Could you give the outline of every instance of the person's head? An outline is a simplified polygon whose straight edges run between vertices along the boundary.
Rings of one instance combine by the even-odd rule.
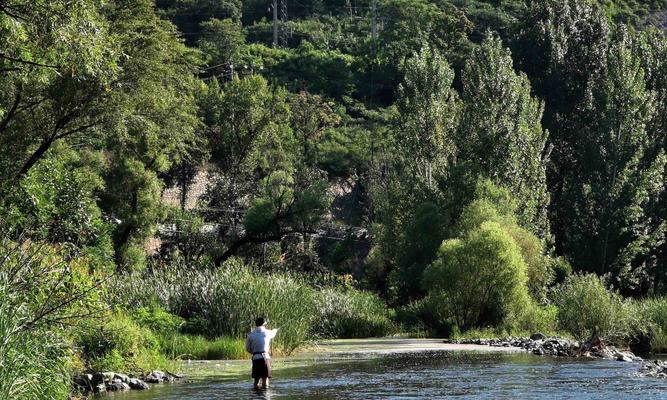
[[[267,324],[268,320],[263,317],[257,317],[255,321],[256,326],[263,326]]]

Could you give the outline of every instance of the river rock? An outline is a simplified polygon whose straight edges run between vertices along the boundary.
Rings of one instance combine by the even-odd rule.
[[[123,391],[130,390],[130,386],[120,380],[117,379],[112,382],[106,386],[106,390],[109,391]]]
[[[141,379],[147,383],[154,383],[171,382],[175,381],[173,377],[161,371],[157,370],[153,371]]]
[[[106,386],[104,383],[100,383],[100,384],[94,386],[93,391],[94,393],[98,393],[105,392],[106,390]]]
[[[73,383],[74,389],[80,391],[92,391],[94,386],[92,382],[93,375],[89,374],[84,374],[78,376],[74,378]]]
[[[149,385],[145,382],[139,379],[135,378],[131,378],[128,383],[131,389],[136,390],[146,390],[150,389]]]
[[[451,343],[460,344],[468,344],[485,345],[497,347],[514,347],[521,348],[536,355],[546,355],[558,357],[577,357],[581,356],[595,358],[601,358],[628,362],[641,360],[641,358],[636,356],[631,352],[624,352],[619,350],[612,346],[607,346],[600,340],[596,338],[590,340],[582,344],[575,340],[559,338],[548,338],[545,334],[537,333],[528,338],[520,338],[510,337],[502,339],[470,339],[452,340]]]
[[[654,360],[654,361],[647,362],[643,364],[639,371],[639,375],[644,376],[660,378],[667,378],[667,362],[663,361]]]
[[[129,376],[121,373],[115,373],[114,375],[114,379],[118,379],[122,382],[124,383],[128,383],[130,379]]]
[[[115,377],[115,373],[113,372],[100,372],[93,374],[92,381],[93,386],[96,386],[102,383],[110,382]]]

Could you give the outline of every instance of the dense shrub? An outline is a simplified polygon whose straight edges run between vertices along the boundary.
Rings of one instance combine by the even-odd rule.
[[[584,275],[571,275],[555,292],[555,302],[558,307],[558,316],[560,327],[581,340],[586,340],[592,337],[598,337],[605,340],[616,341],[624,339],[628,334],[628,313],[621,296],[617,293],[606,288],[602,279],[592,273]]]
[[[375,294],[354,289],[345,289],[327,288],[316,293],[315,299],[317,314],[313,327],[313,331],[317,336],[336,338],[357,338],[385,336],[392,332],[393,328],[389,313],[384,302]]]
[[[547,304],[547,291],[556,278],[555,266],[559,265],[544,254],[544,241],[539,238],[532,232],[519,225],[515,213],[517,209],[516,202],[507,190],[486,180],[480,180],[477,184],[475,197],[477,198],[465,207],[459,221],[459,231],[461,235],[465,235],[473,230],[479,228],[484,222],[496,222],[506,231],[516,244],[526,265],[527,283],[529,291],[533,298],[541,304]]]
[[[557,307],[553,305],[541,306],[533,302],[529,302],[519,313],[508,320],[502,327],[510,331],[519,332],[523,335],[526,336],[536,332],[558,335],[558,311]]]
[[[156,333],[163,334],[172,334],[179,331],[179,330],[185,323],[184,319],[176,315],[169,313],[159,306],[154,304],[147,307],[141,307],[135,310],[130,313],[131,318],[138,324],[143,327],[147,327]]]
[[[464,238],[445,241],[440,248],[437,260],[424,271],[423,282],[430,294],[441,300],[435,306],[441,309],[446,309],[455,324],[462,329],[501,324],[507,317],[520,314],[530,301],[526,286],[526,266],[518,247],[509,234],[498,223],[485,222],[478,229],[474,229]]]
[[[85,326],[78,329],[75,336],[75,343],[80,350],[86,368],[92,371],[104,371],[145,372],[158,367],[165,368],[171,365],[160,351],[160,344],[157,336],[148,328],[140,326],[128,316],[119,312],[111,314],[103,321],[91,321]]]
[[[450,337],[455,329],[455,325],[450,316],[449,308],[442,306],[447,304],[447,298],[441,294],[430,294],[424,298],[408,304],[396,310],[396,321],[402,325],[402,329],[413,334],[420,336],[426,334],[437,337]]]

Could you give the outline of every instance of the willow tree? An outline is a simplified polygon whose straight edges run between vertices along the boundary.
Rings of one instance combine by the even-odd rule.
[[[174,25],[158,17],[150,0],[136,1],[118,1],[104,10],[116,41],[124,49],[126,56],[119,61],[122,72],[118,81],[119,90],[111,92],[114,115],[110,117],[109,128],[106,137],[106,152],[110,163],[106,175],[107,185],[104,195],[104,208],[119,221],[114,236],[116,251],[116,261],[119,268],[139,266],[144,262],[144,242],[151,236],[164,215],[160,202],[162,182],[158,175],[166,171],[175,162],[187,155],[195,138],[197,121],[194,92],[197,87],[196,73],[199,59],[178,37]]]
[[[90,0],[73,2],[62,0],[38,0],[34,1],[18,0],[0,5],[0,90],[0,179],[0,189],[14,186],[42,159],[55,143],[62,142],[76,136],[85,138],[106,120],[105,108],[109,101],[112,87],[120,72],[117,62],[120,50],[114,42],[98,1]]]
[[[462,76],[462,111],[457,140],[457,159],[458,169],[475,178],[487,178],[508,189],[523,206],[519,214],[519,219],[522,224],[543,237],[548,235],[547,205],[550,201],[546,185],[546,166],[549,154],[547,143],[548,132],[541,125],[543,106],[541,101],[532,96],[530,82],[523,73],[517,74],[514,70],[510,51],[504,47],[499,39],[488,36],[474,52],[466,64]]]

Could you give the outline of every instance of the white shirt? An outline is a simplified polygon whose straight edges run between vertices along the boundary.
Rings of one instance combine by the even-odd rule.
[[[248,336],[245,345],[247,353],[262,353],[260,354],[253,354],[252,358],[253,360],[262,358],[266,359],[270,359],[270,344],[273,338],[277,335],[278,329],[267,329],[263,326],[256,327]]]

